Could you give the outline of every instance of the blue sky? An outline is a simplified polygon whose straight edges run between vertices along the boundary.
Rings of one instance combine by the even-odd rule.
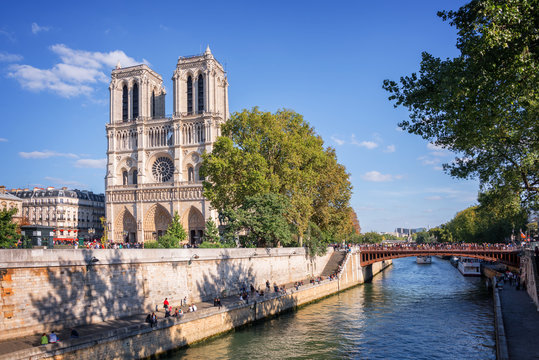
[[[268,112],[287,107],[301,113],[323,138],[327,146],[336,147],[339,161],[347,167],[354,189],[352,203],[364,231],[392,231],[397,227],[432,227],[450,220],[454,214],[475,203],[478,187],[477,181],[453,179],[441,170],[441,163],[452,161],[452,155],[429,144],[417,136],[398,131],[397,123],[409,115],[402,109],[394,109],[382,87],[383,79],[397,79],[418,70],[422,50],[443,58],[457,56],[455,30],[436,16],[437,10],[458,8],[464,1],[355,1],[187,2],[183,1],[157,2],[35,2],[6,3],[0,17],[0,95],[3,111],[0,132],[0,150],[3,162],[0,183],[8,187],[65,186],[103,192],[106,144],[105,125],[108,120],[108,84],[111,70],[119,59],[123,66],[145,62],[163,77],[168,92],[166,110],[172,113],[171,78],[178,56],[200,53],[209,44],[215,56],[228,71],[230,111],[257,106]]]

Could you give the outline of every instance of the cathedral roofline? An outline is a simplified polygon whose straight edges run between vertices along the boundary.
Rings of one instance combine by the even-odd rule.
[[[162,81],[162,76],[151,69],[148,65],[144,64],[138,64],[140,65],[136,65],[127,67],[116,68],[112,70],[111,74],[117,76],[126,73],[138,70],[143,70],[147,71],[151,74],[157,78]]]

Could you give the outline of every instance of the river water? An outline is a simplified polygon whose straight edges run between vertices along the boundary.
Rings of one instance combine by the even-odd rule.
[[[494,317],[492,300],[481,278],[465,278],[449,262],[434,257],[431,265],[416,265],[415,257],[394,260],[393,265],[374,277],[373,281],[272,319],[254,324],[181,350],[172,355],[171,359],[428,359],[495,359]]]

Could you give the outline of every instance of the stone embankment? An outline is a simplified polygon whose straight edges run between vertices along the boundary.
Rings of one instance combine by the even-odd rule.
[[[300,287],[299,292],[291,288],[286,295],[269,294],[249,304],[244,304],[234,300],[225,301],[222,309],[211,308],[195,313],[189,313],[180,321],[169,319],[160,322],[158,327],[153,329],[139,320],[122,327],[112,329],[98,336],[83,337],[63,344],[52,344],[28,348],[2,355],[0,358],[12,359],[23,358],[87,359],[104,358],[143,358],[184,346],[263,318],[303,305],[364,282],[388,266],[391,262],[381,262],[362,268],[359,264],[359,254],[351,254],[344,259],[339,279],[331,281],[327,280],[320,283],[310,284]],[[328,261],[327,256],[314,263],[319,272],[324,268],[323,260]],[[304,269],[313,269],[313,263],[303,256],[307,264]],[[300,249],[295,249],[296,253],[290,252],[288,257],[292,258]],[[290,268],[280,270],[291,275]],[[314,272],[303,278],[320,275]],[[276,266],[272,271],[279,272]],[[256,251],[265,251],[263,248]]]

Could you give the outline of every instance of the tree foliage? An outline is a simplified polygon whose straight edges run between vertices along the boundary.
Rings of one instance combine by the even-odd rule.
[[[516,194],[502,198],[496,193],[489,192],[478,195],[479,205],[468,208],[456,214],[454,218],[442,227],[449,232],[452,240],[458,242],[499,243],[506,241],[516,232],[517,236],[520,229],[525,229],[527,220],[526,211],[521,207],[519,198]]]
[[[478,177],[483,191],[498,189],[517,194],[525,205],[536,207],[538,203],[539,185],[539,56],[538,5],[536,0],[476,0],[455,11],[439,12],[439,16],[457,29],[458,33],[457,47],[461,53],[457,58],[443,60],[423,52],[419,74],[401,77],[400,82],[385,80],[383,87],[392,95],[388,98],[395,102],[395,107],[402,106],[408,109],[410,119],[399,124],[404,130],[421,136],[437,145],[456,153],[455,161],[443,166],[452,176],[462,178]]]
[[[6,209],[0,210],[0,248],[10,248],[15,246],[18,240],[19,236],[17,232],[17,224],[13,222],[13,216],[17,213],[18,209],[17,208],[13,208],[8,210]]]
[[[216,225],[214,221],[210,218],[206,223],[205,225],[205,229],[203,239],[204,241],[212,243],[219,243],[220,241],[220,237],[219,230]]]
[[[244,209],[256,208],[261,216],[266,217],[271,215],[261,210],[273,210],[285,217],[288,230],[292,229],[300,244],[312,221],[322,231],[335,237],[342,236],[349,233],[351,228],[349,200],[351,196],[351,186],[345,168],[337,162],[335,151],[330,148],[324,148],[322,140],[308,124],[301,115],[289,110],[280,110],[275,113],[261,112],[256,107],[232,115],[222,128],[222,136],[218,138],[211,153],[204,154],[201,172],[207,179],[203,184],[205,197],[209,199],[213,207],[230,219],[237,219],[243,221],[251,215]],[[293,243],[293,239],[285,240],[281,235],[285,233],[284,228],[278,227],[283,231],[278,237],[280,244]],[[286,210],[275,204],[282,204],[282,198],[286,199]],[[265,198],[255,196],[267,194],[274,196]],[[275,239],[269,237],[267,243],[275,243]],[[254,240],[247,234],[248,241]],[[263,240],[254,235],[258,242]],[[261,231],[253,226],[253,230]]]
[[[165,234],[158,238],[156,242],[149,242],[145,243],[145,248],[179,248],[181,242],[185,241],[187,237],[187,233],[180,221],[180,217],[176,211],[172,220]]]
[[[240,237],[243,246],[248,247],[267,247],[286,246],[292,244],[292,233],[290,228],[290,224],[286,221],[286,212],[290,208],[288,199],[282,195],[270,193],[268,194],[259,194],[252,196],[246,198],[241,206],[235,209],[228,208],[223,211],[223,215],[227,221],[228,225],[226,230],[230,237],[244,230],[246,234]]]

